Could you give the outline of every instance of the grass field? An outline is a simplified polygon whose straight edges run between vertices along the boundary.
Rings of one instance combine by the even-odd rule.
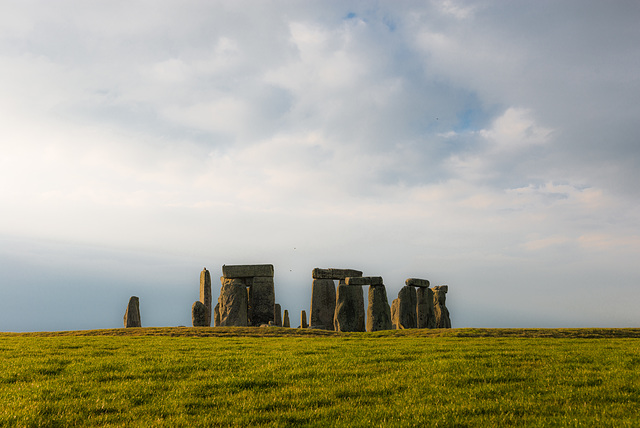
[[[0,426],[367,426],[640,426],[640,329],[488,329],[410,330],[351,334],[280,328],[143,328],[51,333],[0,334]]]

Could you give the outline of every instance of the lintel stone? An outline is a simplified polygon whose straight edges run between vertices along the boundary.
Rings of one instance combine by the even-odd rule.
[[[383,278],[378,276],[376,277],[369,276],[365,277],[349,277],[345,278],[346,284],[352,286],[363,286],[367,285],[376,286],[383,285]]]
[[[362,277],[362,272],[357,270],[349,269],[341,269],[331,268],[327,269],[319,268],[313,268],[312,275],[313,279],[322,279],[343,280],[348,277]]]
[[[229,278],[239,278],[262,277],[274,277],[274,268],[272,264],[263,264],[261,265],[223,265],[222,269],[224,277]]]
[[[408,278],[405,282],[406,285],[409,286],[424,288],[428,288],[430,287],[430,283],[428,280],[424,279],[412,278]]]

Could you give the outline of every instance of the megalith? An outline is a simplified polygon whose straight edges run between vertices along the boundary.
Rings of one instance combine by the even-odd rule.
[[[445,305],[446,301],[446,294],[448,291],[448,285],[443,285],[441,286],[437,286],[433,288],[433,297],[435,318],[436,328],[451,328],[451,322],[449,312]]]
[[[220,326],[220,306],[217,302],[214,308],[214,326]]]
[[[307,317],[306,312],[305,310],[301,310],[301,325],[300,323],[301,328],[308,328]]]
[[[192,306],[192,325],[195,327],[208,327],[209,325],[207,322],[207,309],[205,305],[200,301],[195,301]]]
[[[139,306],[139,298],[135,296],[131,296],[127,308],[125,312],[123,321],[125,328],[134,327],[141,327],[141,320]]]
[[[286,328],[290,328],[290,322],[288,310],[285,309],[284,311],[283,322],[282,326]]]
[[[368,301],[366,325],[366,329],[368,332],[392,329],[391,312],[388,300],[385,286],[382,284],[378,285],[370,284],[368,292]]]
[[[399,322],[398,317],[399,299],[397,298],[392,301],[391,309],[391,313],[392,329],[400,329],[400,327],[398,327]]]
[[[356,285],[347,285],[344,280],[340,280],[337,290],[335,311],[334,318],[334,330],[341,332],[365,332],[365,327],[364,296],[362,286]]]
[[[411,286],[406,286],[401,288],[398,294],[398,302],[395,325],[397,329],[417,328],[416,311],[416,290]]]
[[[435,328],[435,316],[433,304],[433,291],[429,288],[430,282],[425,279],[410,278],[405,281],[405,285],[416,287],[416,318],[417,328]]]
[[[224,276],[220,278],[222,284],[219,299],[218,299],[220,318],[220,326],[247,326],[248,317],[247,312],[248,303],[246,286],[242,278],[225,278]]]
[[[247,320],[245,325],[259,326],[263,324],[273,323],[275,319],[275,310],[274,269],[272,264],[265,264],[261,265],[223,265],[222,270],[224,279],[234,279],[236,284],[241,284],[246,287],[245,293],[247,301],[246,312],[247,310]],[[221,307],[221,318],[222,316],[222,305]]]
[[[205,267],[200,275],[200,294],[199,301],[204,305],[206,309],[205,314],[206,317],[205,322],[207,327],[211,325],[212,302],[212,298],[211,281],[210,273]]]
[[[336,304],[336,289],[334,280],[343,280],[348,277],[361,277],[363,272],[351,269],[344,269],[328,268],[330,269],[315,268],[312,272],[313,281],[309,323],[311,328],[333,330]]]
[[[275,311],[274,318],[274,324],[277,326],[282,327],[282,315],[281,305],[276,303],[274,311]]]

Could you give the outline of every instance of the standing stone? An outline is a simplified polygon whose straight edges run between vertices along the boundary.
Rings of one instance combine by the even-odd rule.
[[[301,328],[308,328],[308,326],[306,312],[305,310],[301,310]]]
[[[336,292],[334,280],[329,279],[314,279],[312,285],[312,294],[310,312],[310,328],[330,330],[335,329],[333,324],[336,302]]]
[[[282,317],[281,312],[282,314],[281,305],[276,303],[275,305],[275,309],[274,324],[279,327],[282,327]]]
[[[436,328],[436,320],[435,316],[433,290],[421,287],[416,289],[417,304],[416,308],[417,316],[417,328]]]
[[[134,327],[141,327],[141,320],[139,306],[139,298],[133,295],[130,299],[123,319],[125,328]]]
[[[219,298],[220,326],[247,326],[248,319],[247,314],[247,307],[248,307],[246,287],[243,280],[238,278],[229,278],[221,277],[222,285]]]
[[[417,307],[415,289],[411,286],[403,286],[400,290],[398,294],[397,323],[396,322],[397,329],[401,329],[416,328],[417,326],[416,305]]]
[[[218,301],[214,309],[214,326],[220,326],[220,305]]]
[[[249,307],[248,315],[249,325],[256,326],[269,323],[269,321],[275,321],[274,315],[275,303],[274,281],[272,276],[268,276],[262,277],[258,276],[245,280],[249,287],[248,292],[249,299],[248,303]]]
[[[192,306],[192,325],[195,327],[208,327],[209,325],[207,322],[207,309],[205,305],[200,301],[196,301]]]
[[[433,288],[433,296],[434,308],[435,316],[436,328],[451,328],[451,322],[449,312],[445,305],[446,299],[446,293],[448,292],[448,288],[447,284],[442,286],[437,286]]]
[[[284,312],[284,319],[283,324],[282,326],[286,328],[290,328],[290,322],[288,310],[285,309]]]
[[[400,329],[399,324],[399,317],[398,319],[399,313],[399,304],[400,302],[398,298],[397,298],[393,300],[391,307],[391,312],[392,328],[395,329]]]
[[[203,303],[206,309],[205,316],[206,314],[206,318],[205,322],[207,327],[211,325],[212,299],[211,284],[211,280],[210,273],[205,267],[200,275],[200,295],[199,299],[201,303]]]
[[[365,326],[364,294],[361,286],[350,286],[341,280],[338,286],[337,293],[334,320],[334,330],[342,332],[365,332]]]
[[[386,291],[384,285],[376,286],[373,285],[369,287],[368,294],[368,302],[366,326],[366,330],[369,332],[383,330],[388,330],[392,328],[391,315],[391,311],[388,302]]]

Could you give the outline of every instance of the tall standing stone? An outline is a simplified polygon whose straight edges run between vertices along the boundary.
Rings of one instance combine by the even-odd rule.
[[[220,326],[247,326],[248,321],[247,310],[247,291],[243,280],[239,278],[229,278],[221,277],[222,285],[219,298]]]
[[[219,301],[214,308],[214,326],[220,326],[220,306]]]
[[[249,311],[248,313],[249,325],[258,326],[275,321],[275,294],[273,277],[255,277],[244,281],[249,287],[248,291],[249,301]]]
[[[196,301],[192,306],[192,325],[195,327],[208,327],[206,313],[207,315],[207,309],[205,305],[200,301]]]
[[[398,298],[397,298],[392,301],[391,310],[392,329],[400,329],[399,324],[399,304],[400,302]]]
[[[388,330],[392,328],[391,313],[388,302],[386,290],[384,285],[370,285],[368,292],[368,302],[366,326],[366,330],[369,332],[383,330]]]
[[[303,329],[308,327],[306,311],[305,310],[301,310],[301,328],[303,328]]]
[[[448,291],[448,287],[446,284],[441,286],[437,286],[433,288],[433,298],[435,314],[436,328],[451,328],[451,322],[449,312],[445,305],[446,301],[446,294]]]
[[[417,306],[415,289],[411,286],[403,286],[398,294],[398,298],[397,319],[396,328],[400,329],[417,328],[417,321],[416,306]]]
[[[212,301],[211,280],[210,273],[205,267],[200,275],[200,294],[199,301],[204,304],[206,310],[205,314],[206,318],[206,325],[207,327],[211,325]]]
[[[362,286],[347,285],[342,279],[338,285],[334,318],[334,330],[342,332],[365,332],[365,327],[364,296]]]
[[[330,279],[314,279],[312,285],[312,294],[310,312],[310,327],[317,329],[333,330],[333,320],[335,311],[336,299],[336,291],[334,281]]]
[[[434,306],[434,297],[433,289],[421,287],[416,289],[417,304],[416,308],[417,316],[417,328],[436,328],[436,322]]]
[[[273,320],[275,325],[279,327],[282,327],[282,315],[281,305],[276,303],[274,306],[275,306],[275,313],[274,320]]]
[[[132,296],[129,301],[123,320],[125,328],[134,327],[141,327],[141,320],[139,306],[139,298],[135,296]]]
[[[288,310],[285,309],[284,312],[284,318],[282,327],[290,328],[290,322]]]

